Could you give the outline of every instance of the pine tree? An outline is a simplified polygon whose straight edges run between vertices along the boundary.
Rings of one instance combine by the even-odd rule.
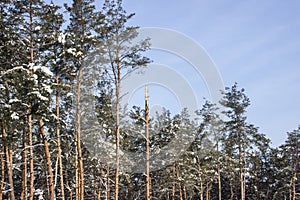
[[[258,128],[253,125],[248,123],[246,115],[246,109],[250,104],[250,100],[246,95],[244,89],[238,89],[237,84],[235,84],[230,88],[226,88],[221,104],[225,107],[224,115],[225,114],[227,118],[225,122],[225,126],[226,136],[224,140],[224,150],[229,158],[236,162],[237,166],[233,167],[238,169],[239,184],[239,190],[236,190],[241,194],[237,198],[245,199],[247,194],[246,187],[246,183],[247,179],[246,174],[249,174],[249,168],[248,166],[252,163],[248,163],[250,155],[254,152],[255,148],[257,148],[262,151],[264,146],[268,146],[268,140],[265,140],[264,135],[258,132]]]
[[[217,167],[216,171],[217,171],[218,193],[218,199],[221,200],[222,198],[222,193],[221,172],[221,165],[222,157],[225,155],[222,155],[221,143],[224,136],[223,126],[224,124],[220,117],[218,113],[219,112],[219,108],[215,105],[207,101],[204,105],[202,109],[196,112],[197,114],[203,118],[203,120],[199,128],[205,138],[202,138],[211,145],[212,145],[211,149],[210,154],[212,157],[211,162],[213,162]]]
[[[84,60],[89,51],[95,46],[96,42],[95,38],[92,35],[95,25],[94,21],[95,17],[95,7],[93,4],[94,0],[74,0],[71,7],[65,4],[65,8],[67,9],[70,14],[70,23],[66,31],[66,41],[67,51],[70,55],[69,56],[69,62],[75,67],[77,72],[76,99],[77,106],[76,109],[76,175],[76,199],[84,200],[84,190],[84,166],[82,154],[81,139],[81,81],[83,74]]]
[[[149,59],[141,55],[141,52],[145,51],[149,46],[148,41],[142,41],[135,45],[130,45],[130,41],[132,41],[137,35],[137,27],[127,27],[126,23],[134,14],[127,15],[125,11],[122,6],[122,0],[112,1],[106,0],[103,7],[103,13],[105,16],[104,23],[103,27],[98,30],[98,33],[102,39],[104,44],[104,50],[106,53],[105,58],[108,63],[107,67],[112,73],[113,78],[112,79],[115,90],[115,94],[114,95],[115,99],[114,103],[115,107],[115,117],[116,121],[115,126],[116,156],[115,187],[115,200],[117,200],[119,196],[119,175],[120,161],[119,157],[120,151],[120,116],[121,80],[122,76],[128,72],[128,68],[130,69],[146,65],[149,61]]]
[[[299,166],[300,146],[300,127],[298,127],[298,129],[288,133],[288,135],[287,139],[284,144],[280,146],[280,148],[282,152],[282,156],[284,160],[285,165],[283,169],[282,169],[285,174],[285,178],[284,183],[288,185],[289,185],[288,191],[289,197],[290,200],[294,200],[298,199],[299,195],[299,185],[298,181],[300,172]]]

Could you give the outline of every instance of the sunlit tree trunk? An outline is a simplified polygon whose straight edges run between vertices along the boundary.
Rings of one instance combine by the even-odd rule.
[[[9,195],[10,199],[11,200],[15,200],[14,182],[13,179],[13,161],[12,159],[13,155],[11,147],[11,145],[8,145],[8,148],[6,150],[7,169],[8,169],[8,180],[10,187]]]
[[[78,72],[77,85],[77,100],[76,127],[76,140],[77,160],[77,165],[76,170],[77,170],[76,190],[76,199],[81,200],[85,199],[84,198],[84,174],[82,157],[81,144],[81,107],[80,109],[81,103],[80,104],[81,96],[80,98],[81,92],[81,83],[82,73],[82,68],[80,68]]]
[[[29,135],[28,133],[29,141],[29,168],[30,174],[29,193],[29,200],[33,200],[34,194],[34,168],[33,153],[33,149],[32,144],[33,146],[32,135],[32,115],[31,112],[28,116],[28,127]],[[30,62],[33,63],[34,61],[34,54],[33,35],[33,12],[32,3],[30,0],[29,10],[30,8],[30,14],[29,12],[30,18],[29,16],[30,24]],[[30,68],[30,76],[34,75],[33,74],[32,70]]]
[[[42,119],[38,119],[38,123],[39,127],[43,140],[45,154],[45,158],[47,167],[47,171],[48,175],[47,181],[49,189],[49,198],[50,200],[54,200],[55,195],[54,192],[53,175],[51,163],[50,153],[49,148],[49,144],[48,144],[46,132],[45,132],[43,124]]]
[[[56,92],[56,98],[55,102],[56,108],[56,128],[55,128],[57,139],[58,162],[59,166],[60,185],[61,193],[61,199],[64,200],[65,200],[64,187],[63,167],[62,160],[61,142],[60,135],[60,119],[59,100],[59,91],[57,87]],[[56,84],[58,87],[59,83],[59,77],[58,68],[56,71],[55,81],[56,79]]]
[[[176,166],[175,170],[176,168],[177,181],[179,192],[179,199],[182,200],[183,200],[182,188],[181,183],[181,179],[178,165],[174,165]]]
[[[26,134],[27,130],[24,128],[22,141],[23,145],[22,154],[22,185],[20,199],[23,200],[27,200],[27,144],[26,140],[27,140]],[[26,124],[25,122],[24,124]]]
[[[241,135],[241,131],[238,131],[238,146],[239,162],[239,171],[240,190],[241,200],[245,200],[245,193],[244,180],[243,167],[244,169],[243,160],[242,146],[241,142],[242,144]]]
[[[149,137],[149,129],[148,125],[149,121],[148,117],[149,113],[148,93],[148,86],[146,86],[145,91],[145,130],[146,148],[146,200],[150,200],[150,167],[149,163],[150,159],[150,154]]]
[[[6,164],[7,172],[9,187],[9,199],[11,200],[15,200],[13,176],[13,162],[12,158],[13,154],[12,151],[11,142],[8,142],[7,139],[7,135],[4,122],[2,120],[1,129],[2,127],[1,133],[2,131],[2,137],[4,148],[2,149],[4,149],[3,153],[5,154],[5,158]],[[4,81],[6,89],[6,94],[8,100],[9,98],[9,89],[7,81]]]
[[[109,179],[110,173],[110,169],[109,165],[107,165],[107,169],[106,180],[106,200],[110,200],[110,177]]]
[[[29,200],[33,200],[34,194],[34,168],[33,151],[33,147],[32,130],[32,117],[30,114],[28,117],[28,122],[29,132],[28,136],[29,148],[29,173],[30,177],[29,186]]]
[[[176,168],[174,163],[173,168],[173,174],[172,189],[172,200],[175,200],[175,196],[176,184],[175,180],[176,174]]]
[[[2,143],[0,157],[0,164],[1,170],[0,185],[0,200],[4,199],[3,198],[2,193],[4,187],[2,186],[4,186],[5,174],[5,166],[4,155],[3,155],[5,151],[4,144],[5,143]],[[2,124],[1,125],[2,127]]]

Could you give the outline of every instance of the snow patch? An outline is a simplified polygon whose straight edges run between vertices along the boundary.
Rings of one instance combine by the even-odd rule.
[[[36,28],[35,26],[35,31],[37,31],[41,30],[41,26],[37,26]]]
[[[40,100],[45,101],[46,101],[50,100],[46,97],[40,94],[40,92],[36,91],[30,93],[33,94],[37,96]]]
[[[43,190],[39,189],[36,189],[35,192],[35,196],[38,196],[38,200],[43,200],[44,199],[43,196]]]
[[[51,94],[53,91],[49,85],[43,84],[43,86],[45,89],[47,93]]]
[[[18,114],[15,112],[14,111],[11,115],[11,118],[15,120],[18,120],[19,118]]]
[[[65,34],[63,34],[61,33],[58,37],[58,42],[62,44],[65,44],[66,42],[65,38]]]
[[[17,99],[10,99],[9,101],[9,105],[10,104],[21,102],[21,100]]]
[[[53,74],[50,70],[50,69],[44,66],[34,66],[33,69],[35,71],[40,70],[44,73],[49,76],[53,76]]]

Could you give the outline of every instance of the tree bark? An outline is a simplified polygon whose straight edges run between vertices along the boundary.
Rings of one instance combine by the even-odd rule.
[[[51,162],[49,147],[45,130],[44,129],[42,120],[41,118],[39,119],[38,120],[39,127],[43,140],[45,155],[46,162],[47,166],[48,180],[47,180],[49,188],[49,198],[50,200],[54,200],[55,195],[54,192],[53,176]]]
[[[80,68],[78,73],[77,84],[77,104],[76,131],[76,135],[77,157],[78,175],[78,179],[76,187],[76,198],[77,200],[77,196],[79,200],[84,200],[84,174],[82,157],[81,144],[81,107],[80,109],[81,103],[80,104],[81,98],[81,96],[80,98],[81,92],[81,83],[82,73],[82,68]]]
[[[0,189],[1,194],[0,195],[0,200],[4,199],[3,198],[3,196],[2,192],[4,187],[3,187],[5,179],[5,168],[4,164],[5,166],[4,155],[5,150],[4,145],[5,145],[3,141],[1,148],[0,159],[1,170]]]
[[[34,168],[33,153],[33,149],[32,144],[33,146],[32,135],[32,114],[29,114],[28,116],[28,120],[29,136],[28,134],[29,140],[29,166],[30,176],[29,195],[29,200],[33,200],[34,194]],[[33,63],[34,63],[34,54],[33,35],[33,13],[32,2],[31,0],[29,6],[30,12],[29,10],[30,20],[30,62]],[[29,69],[30,76],[34,75],[33,74],[32,69]]]
[[[220,167],[221,169],[219,158],[220,160],[219,151],[219,140],[217,136],[217,142],[216,144],[218,156],[218,163],[217,167],[218,179],[218,196],[219,200],[222,200],[222,195],[221,180],[221,174],[220,170],[221,172]]]
[[[244,182],[243,167],[243,163],[242,146],[241,133],[242,132],[238,131],[238,142],[239,164],[239,174],[240,178],[239,176],[240,182],[240,190],[241,200],[245,200]]]
[[[230,180],[230,200],[233,200],[234,198],[234,193],[233,186],[233,182],[231,178]]]
[[[22,200],[27,200],[27,144],[26,139],[27,141],[26,133],[27,131],[24,127],[23,135],[23,139],[22,137],[23,142],[22,159],[22,186],[20,198]]]
[[[178,183],[177,181],[179,192],[179,196],[180,200],[183,200],[183,196],[182,191],[181,182],[180,178],[181,179],[179,175],[180,175],[178,166],[176,165],[175,164],[176,168],[175,167],[176,171],[177,179]]]
[[[120,159],[119,155],[120,147],[120,107],[120,98],[121,80],[121,66],[120,59],[118,53],[118,35],[117,38],[117,74],[116,79],[117,77],[116,84],[117,82],[116,89],[116,161],[115,180],[115,200],[118,200],[119,192],[119,177]]]
[[[173,177],[174,180],[172,182],[172,200],[175,200],[175,192],[176,188],[174,187],[176,187],[175,183],[176,185],[175,181],[176,173],[175,163],[173,166],[173,175],[174,179]]]
[[[107,169],[106,180],[107,178],[106,183],[106,191],[107,189],[106,194],[106,200],[110,200],[110,178],[109,180],[110,173],[110,169],[109,165],[107,165]]]
[[[12,159],[13,153],[12,154],[11,144],[8,144],[7,139],[7,134],[4,125],[3,121],[2,123],[2,132],[3,144],[6,144],[4,148],[4,150],[6,158],[7,173],[9,186],[9,199],[11,200],[15,200],[14,188],[13,175],[13,163]]]
[[[148,93],[148,86],[146,86],[145,91],[145,130],[146,148],[146,200],[150,200],[150,167],[149,163],[150,159],[150,155],[149,138],[149,129],[148,125],[149,121],[148,117],[149,113]]]
[[[63,200],[65,200],[64,185],[63,171],[62,156],[61,146],[60,133],[60,124],[59,117],[60,119],[59,101],[59,92],[57,87],[56,92],[56,128],[57,144],[58,156],[59,172],[60,180],[61,198]],[[58,88],[59,81],[58,72],[58,68],[56,71],[56,78],[55,76],[57,86]]]
[[[29,144],[29,172],[30,176],[29,187],[29,200],[33,200],[34,194],[34,168],[33,151],[33,147],[32,130],[32,115],[29,115],[28,118],[28,122],[29,132],[28,136]]]

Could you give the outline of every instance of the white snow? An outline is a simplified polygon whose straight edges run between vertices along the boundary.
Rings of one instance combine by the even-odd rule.
[[[19,117],[17,113],[15,112],[14,112],[11,114],[11,118],[17,120],[19,119]]]
[[[35,74],[33,74],[33,77],[36,81],[38,78],[39,77]]]
[[[41,30],[41,26],[37,26],[35,29],[35,31],[37,31]]]
[[[41,95],[40,92],[36,91],[30,93],[33,94],[37,96],[40,100],[46,101],[49,99],[46,97]]]
[[[43,190],[39,189],[36,189],[35,191],[35,195],[38,196],[38,200],[43,200],[44,199],[43,196]]]
[[[76,49],[74,48],[70,48],[66,50],[68,51],[67,52],[74,55],[76,53]]]
[[[74,56],[79,56],[83,54],[81,51],[75,52],[78,51],[74,48],[70,48],[66,50],[68,51],[67,52],[73,55]]]
[[[69,97],[73,96],[73,93],[69,92],[69,94],[68,92],[66,96]]]
[[[1,75],[9,74],[14,71],[16,70],[20,70],[25,71],[28,73],[28,70],[24,69],[22,66],[18,66],[16,67],[15,67],[11,69],[8,70],[2,74]]]
[[[65,34],[61,33],[58,37],[58,42],[62,44],[65,44],[66,40],[65,39]]]
[[[40,70],[44,73],[49,76],[53,76],[53,74],[50,70],[50,69],[44,66],[34,66],[33,69],[35,71]]]
[[[9,102],[9,104],[20,102],[22,101],[18,99],[10,99]]]
[[[53,91],[49,85],[43,84],[43,86],[47,92],[47,93],[51,94]]]

